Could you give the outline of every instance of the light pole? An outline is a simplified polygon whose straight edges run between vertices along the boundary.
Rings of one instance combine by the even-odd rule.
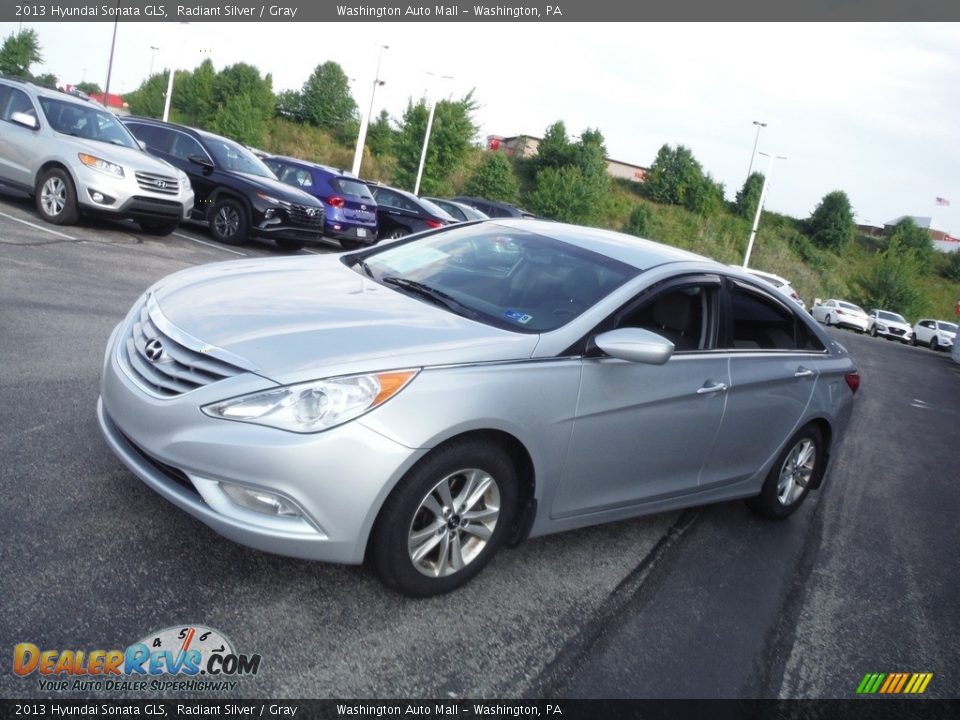
[[[113,31],[110,54],[108,64],[108,69],[103,99],[105,107],[109,107],[109,94],[111,82],[112,69],[118,25],[119,14],[115,21]],[[119,0],[117,0],[117,9],[119,9]]]
[[[425,162],[437,101],[434,99],[430,106],[427,123],[417,175],[413,192],[414,195],[419,195],[419,189]],[[453,76],[438,75],[428,71],[426,74],[439,79],[453,80]]]
[[[378,86],[384,85],[385,81],[380,80],[379,75],[382,59],[383,51],[390,48],[386,45],[379,45],[380,50],[378,56],[377,65],[371,93],[370,104],[368,114],[361,118],[352,169],[354,175],[359,176],[366,136],[371,115],[372,115],[376,90]]]
[[[752,172],[752,168],[755,156],[761,129],[766,127],[768,123],[757,121],[753,121],[753,125],[757,126],[755,141],[752,152],[747,176],[748,180]]]
[[[765,199],[768,185],[772,172],[775,159],[788,159],[784,156],[773,155],[761,152],[759,154],[769,158],[768,168],[764,180],[753,223],[743,264],[743,268],[748,268],[757,231],[761,213]]]
[[[152,77],[156,50],[157,52],[160,48],[156,46],[149,46],[152,52],[151,57],[150,70],[147,78]]]
[[[171,103],[175,69],[175,63],[171,62],[171,66],[169,70],[168,80],[162,121],[167,122],[169,118],[170,107]],[[185,42],[185,37],[181,41],[181,50],[183,49]],[[181,22],[178,24],[189,25],[189,22]]]

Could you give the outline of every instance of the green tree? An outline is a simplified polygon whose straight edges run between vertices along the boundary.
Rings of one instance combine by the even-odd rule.
[[[451,177],[455,170],[459,169],[469,155],[477,130],[473,115],[477,107],[472,90],[459,100],[444,100],[437,102],[420,189],[421,194],[442,195],[452,192]],[[426,100],[421,98],[415,105],[411,99],[401,120],[394,147],[397,159],[397,165],[394,180],[401,187],[412,189],[415,183],[429,112]]]
[[[102,94],[103,92],[102,88],[96,83],[90,82],[85,82],[80,83],[75,86],[77,90],[88,94]]]
[[[156,118],[161,118],[163,114],[169,70],[164,70],[149,77],[134,91],[126,94],[124,98],[127,103],[132,114]],[[190,75],[190,71],[180,70],[175,72],[173,97],[171,103],[171,115],[176,116],[177,101],[180,88]]]
[[[867,270],[856,281],[861,291],[861,300],[865,306],[888,309],[907,316],[918,314],[921,309],[920,266],[915,249],[903,244],[902,238],[892,237],[887,249],[877,255]]]
[[[31,79],[30,66],[43,61],[38,38],[35,29],[27,28],[6,37],[0,49],[0,74]]]
[[[643,184],[644,191],[648,197],[656,202],[683,206],[694,212],[706,214],[717,211],[723,201],[723,186],[713,181],[694,157],[690,149],[682,145],[678,145],[674,148],[666,144],[660,148]]]
[[[224,106],[218,110],[211,125],[212,131],[233,139],[245,145],[259,145],[262,141],[265,123],[264,118],[257,112],[254,102],[248,94],[242,93],[229,98]]]
[[[393,154],[396,132],[391,125],[390,117],[386,110],[382,110],[376,121],[369,123],[365,145],[373,155],[379,156]]]
[[[465,194],[510,203],[517,202],[519,191],[519,185],[509,158],[502,152],[493,151],[487,153],[467,183],[464,189]]]
[[[214,98],[214,91],[217,81],[217,74],[211,60],[207,58],[190,73],[175,83],[173,101],[180,116],[186,124],[204,127],[210,126],[218,112],[218,106]]]
[[[301,92],[294,90],[284,90],[277,94],[276,111],[277,115],[299,121],[305,121]]]
[[[51,73],[44,73],[44,74],[32,76],[32,82],[41,87],[52,89],[58,89],[58,80],[56,76]]]
[[[960,251],[954,251],[947,254],[940,271],[942,275],[948,279],[955,281],[960,282]]]
[[[652,212],[649,206],[645,204],[641,204],[634,209],[623,228],[623,232],[644,238],[648,237],[650,232],[653,216]]]
[[[848,197],[845,192],[838,190],[826,194],[813,212],[807,222],[808,231],[813,242],[821,247],[834,250],[841,250],[855,234],[854,213]]]
[[[537,148],[537,152],[533,163],[536,170],[551,168],[557,169],[576,163],[576,148],[568,137],[564,122],[558,120],[547,128],[544,135]]]
[[[356,119],[357,107],[349,89],[349,81],[341,66],[332,60],[317,66],[305,83],[301,93],[303,114],[309,123],[325,129],[335,131],[348,122]]]
[[[758,172],[753,172],[746,180],[743,186],[737,193],[734,206],[735,213],[741,217],[752,220],[755,214],[762,193],[762,189],[764,182],[764,177],[762,173]]]
[[[921,271],[927,272],[932,268],[936,251],[932,243],[929,233],[924,229],[916,225],[912,218],[906,217],[896,225],[890,239],[891,246],[896,242],[903,248],[911,250],[915,253],[915,257]]]
[[[242,95],[247,95],[250,103],[249,110],[257,116],[255,124],[262,125],[275,114],[276,99],[272,90],[272,76],[268,74],[262,77],[257,67],[244,63],[239,63],[227,67],[217,74],[212,83],[213,106],[217,108],[225,108],[230,99]],[[175,88],[174,102],[178,96]]]
[[[588,224],[596,217],[598,210],[594,201],[588,194],[583,192],[585,181],[582,169],[575,165],[567,165],[560,168],[546,167],[537,174],[536,187],[527,199],[527,204],[531,211],[548,218],[575,224]]]

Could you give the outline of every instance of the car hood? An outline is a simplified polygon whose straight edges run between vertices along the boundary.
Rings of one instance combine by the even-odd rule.
[[[158,283],[151,291],[165,319],[181,332],[245,360],[256,373],[282,384],[348,373],[433,365],[529,359],[540,336],[514,333],[455,315],[443,308],[376,283],[347,267],[335,256],[308,258],[299,257],[220,263],[182,271]]]
[[[253,188],[274,197],[285,201],[310,207],[323,207],[321,203],[313,195],[292,186],[286,184],[277,179],[241,172],[233,172],[232,175],[240,178]]]

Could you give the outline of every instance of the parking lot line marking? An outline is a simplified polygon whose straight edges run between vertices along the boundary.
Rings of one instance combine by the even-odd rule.
[[[25,220],[0,212],[0,216],[4,217],[31,227],[51,234],[68,240],[75,241],[78,239],[48,228],[47,228]]]
[[[227,248],[220,245],[198,239],[178,232],[174,232],[173,235],[213,248],[237,255],[246,257],[246,253]]]

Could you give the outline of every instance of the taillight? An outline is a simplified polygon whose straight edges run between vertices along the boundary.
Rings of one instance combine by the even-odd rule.
[[[444,226],[443,222],[427,219],[426,222],[427,226],[433,229],[440,228]]]
[[[343,208],[345,204],[345,198],[338,196],[331,196],[326,199],[326,203],[332,207],[337,208]]]
[[[860,384],[860,377],[858,372],[851,373],[845,374],[844,378],[848,386],[853,394],[855,394],[859,388]]]

